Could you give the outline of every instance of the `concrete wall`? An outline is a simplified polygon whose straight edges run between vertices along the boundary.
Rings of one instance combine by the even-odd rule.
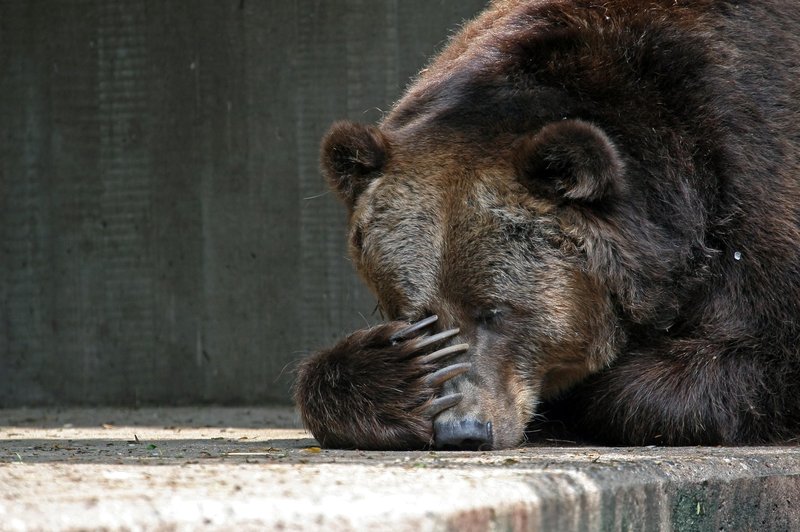
[[[370,316],[375,303],[351,271],[344,245],[344,212],[324,186],[317,169],[318,142],[328,125],[339,117],[375,122],[397,97],[407,82],[459,23],[481,9],[486,1],[364,0],[15,0],[0,2],[0,406],[31,404],[110,403],[114,404],[287,401],[293,360],[378,316]]]

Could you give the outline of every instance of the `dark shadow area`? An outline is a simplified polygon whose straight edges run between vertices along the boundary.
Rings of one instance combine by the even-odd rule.
[[[0,409],[0,428],[9,426],[37,428],[101,427],[105,425],[118,426],[168,428],[176,427],[199,428],[227,428],[264,429],[274,428],[301,429],[302,424],[295,410],[289,406],[262,406],[240,407],[204,406],[193,406],[189,407],[147,407],[134,409],[109,407],[53,408],[26,408]]]
[[[162,438],[146,439],[138,438],[129,440],[109,439],[22,439],[0,440],[0,464],[18,462],[27,463],[106,464],[129,465],[178,465],[205,462],[262,463],[266,462],[281,463],[304,463],[305,457],[315,454],[321,454],[314,439],[308,438],[286,439],[256,439],[252,440],[209,438],[166,439]]]

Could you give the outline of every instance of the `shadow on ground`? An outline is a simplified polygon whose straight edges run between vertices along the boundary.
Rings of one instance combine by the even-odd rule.
[[[99,427],[104,425],[127,426],[140,426],[170,428],[179,426],[197,428],[228,427],[258,429],[271,428],[303,428],[300,419],[291,407],[281,406],[240,407],[202,406],[194,407],[147,407],[132,409],[107,407],[57,408],[26,408],[0,409],[0,427],[32,427],[44,428]]]

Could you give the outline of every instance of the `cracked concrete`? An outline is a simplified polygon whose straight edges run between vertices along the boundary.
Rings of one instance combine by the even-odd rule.
[[[0,530],[193,530],[198,529],[369,530],[795,530],[800,528],[800,447],[717,448],[616,448],[533,446],[511,451],[487,452],[377,452],[320,450],[289,408],[204,408],[102,409],[0,409]]]

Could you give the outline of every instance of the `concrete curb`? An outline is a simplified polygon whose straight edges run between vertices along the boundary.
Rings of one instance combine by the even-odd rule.
[[[387,453],[319,450],[306,433],[292,426],[295,418],[288,409],[198,409],[100,410],[12,410],[0,411],[0,530],[59,530],[82,529],[134,530],[255,529],[296,530],[732,530],[799,530],[800,522],[800,447],[725,448],[643,448],[533,447],[507,452],[472,453],[444,452]]]

